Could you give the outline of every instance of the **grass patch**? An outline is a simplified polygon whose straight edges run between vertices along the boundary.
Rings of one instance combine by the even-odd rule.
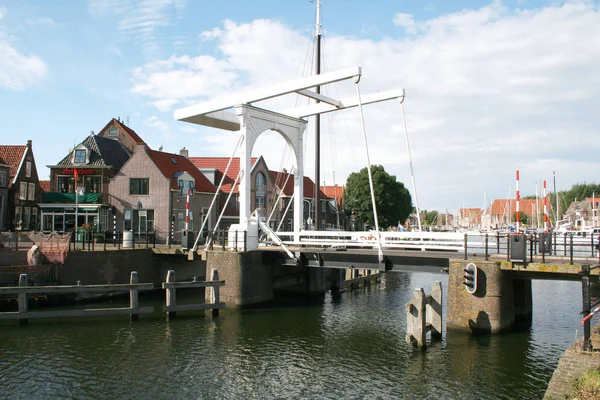
[[[573,383],[573,395],[568,399],[573,400],[596,400],[600,399],[600,369],[591,369]]]

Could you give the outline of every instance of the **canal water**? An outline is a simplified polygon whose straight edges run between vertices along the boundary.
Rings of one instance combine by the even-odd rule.
[[[444,332],[442,341],[430,343],[426,351],[417,350],[405,343],[406,325],[405,307],[415,287],[424,287],[429,294],[433,280],[441,280],[447,294],[447,276],[419,273],[388,273],[380,282],[368,288],[312,300],[285,298],[270,306],[244,310],[222,310],[218,319],[199,313],[183,314],[168,322],[163,314],[143,315],[138,322],[130,323],[127,316],[89,319],[33,320],[26,326],[19,327],[15,320],[0,323],[0,398],[78,399],[375,399],[541,399],[561,354],[581,334],[581,284],[577,282],[533,281],[534,319],[532,328],[525,332],[494,336],[477,337],[462,333]],[[154,304],[157,311],[161,305],[157,300]],[[143,298],[140,305],[150,305]]]

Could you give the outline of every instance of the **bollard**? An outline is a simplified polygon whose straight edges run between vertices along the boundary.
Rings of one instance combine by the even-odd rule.
[[[220,301],[219,286],[213,286],[209,288],[207,297],[209,301],[208,302],[217,306]],[[211,269],[210,277],[210,281],[219,281],[219,275],[217,269]],[[219,308],[212,308],[212,317],[219,317]]]
[[[139,301],[138,292],[140,291],[136,288],[130,290],[130,307],[133,311],[137,311],[139,307]],[[131,271],[130,276],[130,284],[138,284],[139,280],[137,271]],[[129,315],[131,321],[139,321],[139,313],[133,313]]]
[[[529,237],[530,249],[530,263],[533,263],[534,244],[534,241],[530,238]],[[527,236],[526,239],[527,241]]]
[[[497,254],[500,254],[500,236],[499,232],[496,232],[496,240]]]
[[[238,249],[238,231],[236,228],[235,233],[234,250],[235,251],[239,250]]]
[[[19,314],[26,315],[28,310],[27,297],[27,293],[19,293],[18,298],[18,310]],[[28,286],[27,274],[20,274],[19,279],[19,287],[24,287]],[[19,318],[19,325],[26,325],[28,322],[28,318]]]
[[[176,305],[176,288],[166,288],[166,305],[167,307]],[[166,282],[168,283],[172,283],[176,281],[175,276],[175,270],[168,270]],[[167,318],[168,320],[176,317],[176,312],[172,311],[173,312],[167,312]]]
[[[584,317],[590,314],[591,309],[590,286],[589,288],[590,264],[583,264],[581,272],[582,278],[582,292],[583,308],[582,313]],[[590,350],[590,320],[589,318],[583,322],[584,326],[583,351],[587,351]]]
[[[573,265],[573,235],[570,235],[570,265]]]
[[[557,234],[558,233],[554,232],[552,233],[554,237],[553,238],[554,256],[558,255],[557,254],[557,244],[556,242],[557,238]]]
[[[486,232],[485,237],[485,260],[487,261],[489,260],[488,247],[488,243],[489,237],[488,239],[488,235]]]
[[[546,242],[546,236],[549,234],[545,233],[541,235],[541,237],[544,243],[544,251],[541,252],[542,256],[542,263],[543,263],[547,262],[545,260],[546,248],[545,249]],[[551,249],[550,250],[551,252]]]
[[[566,256],[567,255],[566,251],[567,247],[567,235],[565,232],[563,235],[563,250],[564,254],[562,255]]]
[[[507,234],[507,261],[510,261],[510,234]]]
[[[107,235],[107,231],[104,231],[103,234],[103,251],[106,252],[106,247]]]
[[[152,232],[153,240],[153,248],[156,248],[156,232],[154,231]]]

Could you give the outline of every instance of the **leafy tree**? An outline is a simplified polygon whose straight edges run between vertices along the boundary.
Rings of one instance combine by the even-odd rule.
[[[524,224],[528,224],[529,223],[529,219],[527,215],[524,211],[519,211],[520,219],[520,223]],[[516,211],[513,215],[513,219],[516,223]]]
[[[438,213],[437,211],[427,211],[426,214],[425,223],[428,225],[435,225],[439,224],[438,219],[439,214]]]
[[[404,222],[413,209],[411,195],[402,182],[398,182],[395,176],[388,174],[381,165],[374,165],[371,167],[373,178],[373,183],[379,222],[380,227],[396,226],[399,220]],[[354,212],[355,216],[366,223],[372,225],[374,224],[374,217],[367,169],[365,166],[360,172],[350,174],[347,180],[344,195],[344,203],[346,212],[350,213]]]

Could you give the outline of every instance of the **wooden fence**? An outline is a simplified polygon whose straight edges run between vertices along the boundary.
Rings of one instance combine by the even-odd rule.
[[[131,271],[130,284],[84,285],[46,286],[28,286],[27,274],[20,274],[18,286],[0,287],[0,295],[17,295],[18,311],[10,312],[0,312],[0,319],[17,319],[20,324],[27,324],[29,319],[49,318],[99,316],[116,315],[129,315],[132,321],[139,320],[139,314],[154,313],[154,306],[139,307],[139,291],[155,289],[153,283],[138,283],[138,271]],[[167,280],[163,285],[166,290],[166,306],[162,309],[170,317],[174,317],[176,311],[188,311],[213,309],[212,315],[217,317],[219,309],[224,307],[224,303],[219,302],[219,287],[224,285],[224,281],[218,281],[218,271],[214,268],[211,272],[211,281],[198,281],[194,278],[192,282],[175,282],[175,274],[173,270],[168,271]],[[32,311],[28,310],[28,295],[37,294],[46,295],[96,293],[106,294],[128,291],[130,295],[130,307],[122,307],[58,310]],[[201,287],[208,288],[206,299],[209,303],[181,305],[176,306],[176,288],[199,288]]]

